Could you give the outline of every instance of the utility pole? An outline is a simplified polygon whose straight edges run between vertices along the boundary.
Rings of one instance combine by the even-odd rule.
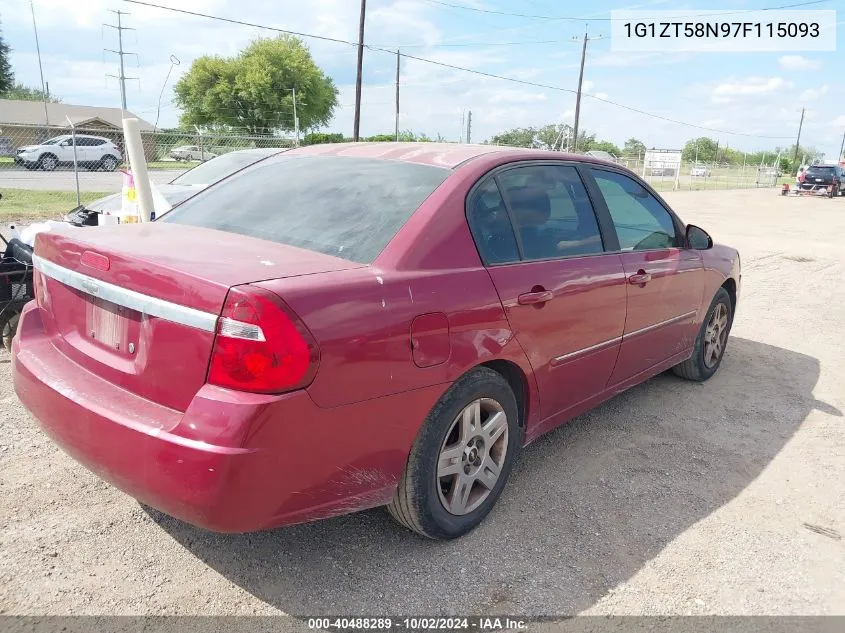
[[[395,93],[395,140],[399,142],[399,123],[400,103],[399,99],[400,81],[400,52],[397,48],[396,57],[396,70]]]
[[[126,95],[126,79],[124,67],[124,57],[127,55],[133,55],[136,53],[124,52],[123,47],[122,32],[125,30],[135,30],[130,27],[122,27],[122,16],[130,14],[117,10],[108,10],[117,15],[117,25],[107,24],[103,25],[107,27],[116,29],[118,33],[118,38],[119,46],[118,50],[108,49],[104,50],[114,53],[119,56],[119,61],[120,73],[118,77],[111,75],[107,75],[118,79],[120,83],[121,103],[122,110],[127,110]]]
[[[363,54],[366,6],[366,0],[361,0],[358,43],[357,62],[356,93],[354,119],[353,142],[359,142],[361,102],[362,80]]]
[[[840,147],[839,158],[840,161],[845,160],[845,133],[843,133],[843,137],[842,142]]]
[[[45,126],[49,126],[49,117],[47,103],[48,96],[46,91],[41,60],[40,48],[35,16],[33,0],[30,0],[31,9],[36,45],[42,93],[42,99],[45,117]]]
[[[466,132],[467,144],[471,143],[472,116],[472,111],[470,109],[468,113],[467,124],[467,130]]]
[[[574,151],[577,151],[581,100],[585,60],[588,37],[586,29],[583,39],[582,51],[578,84],[573,131],[574,140],[573,141],[573,147]]]
[[[793,163],[797,161],[800,143],[801,130],[802,130],[804,114],[805,114],[805,108],[802,107],[801,116],[797,138],[793,160]]]

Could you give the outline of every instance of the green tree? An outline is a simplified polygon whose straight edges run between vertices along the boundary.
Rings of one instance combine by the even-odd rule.
[[[1,29],[0,31],[0,96],[5,96],[6,92],[14,86],[14,75],[9,60],[10,48],[3,38]]]
[[[325,133],[313,132],[306,135],[305,136],[302,143],[304,145],[340,143],[346,141],[342,133]]]
[[[591,150],[604,151],[618,157],[622,155],[622,151],[616,145],[609,141],[602,140],[593,142],[590,147]]]
[[[644,155],[646,148],[645,144],[636,138],[632,137],[625,142],[623,149],[623,154],[630,157]]]
[[[515,128],[493,136],[490,141],[491,144],[521,147],[533,147],[535,137],[537,133],[536,129],[532,127],[526,128]]]
[[[328,124],[337,105],[338,91],[332,80],[315,64],[307,47],[298,37],[282,35],[274,39],[257,39],[236,57],[203,56],[194,61],[189,71],[174,86],[175,103],[183,110],[180,121],[183,125],[196,125],[202,127],[213,125],[225,125],[255,134],[294,129],[292,88],[296,89],[296,107],[300,129],[312,129]]]
[[[711,163],[715,161],[718,149],[718,141],[707,137],[702,137],[689,140],[684,147],[682,153],[682,160],[687,161],[696,161],[700,163]]]
[[[31,101],[43,101],[43,94],[41,89],[27,87],[20,83],[16,82],[7,91],[0,93],[3,98],[12,100]],[[60,103],[61,99],[53,95],[48,95],[47,102]]]

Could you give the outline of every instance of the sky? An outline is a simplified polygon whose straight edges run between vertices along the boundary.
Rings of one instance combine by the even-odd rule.
[[[812,145],[835,158],[845,131],[845,0],[827,0],[806,9],[837,9],[837,52],[709,53],[627,53],[611,51],[609,18],[611,9],[749,10],[792,4],[787,0],[595,0],[588,3],[565,0],[442,0],[368,0],[365,43],[456,66],[546,85],[533,87],[404,58],[400,78],[400,128],[456,141],[465,140],[462,120],[472,111],[472,142],[479,142],[509,128],[573,121],[583,33],[589,32],[583,92],[655,115],[649,116],[587,97],[582,100],[581,128],[620,145],[633,136],[650,147],[679,148],[690,138],[707,135],[738,150],[751,151],[794,143],[802,108],[806,108],[801,145]],[[51,91],[66,103],[120,107],[119,83],[108,75],[118,75],[117,57],[103,49],[117,49],[117,31],[101,26],[116,21],[109,9],[127,11],[124,49],[138,54],[127,58],[127,92],[127,109],[154,123],[163,86],[159,127],[175,126],[180,112],[171,102],[173,84],[198,56],[235,54],[255,38],[273,36],[273,32],[111,0],[34,0],[44,75]],[[357,39],[360,0],[150,0],[157,4],[352,42]],[[394,126],[395,54],[365,50],[361,134],[392,133]],[[325,131],[352,134],[355,91],[356,50],[354,46],[305,38],[318,65],[333,78],[341,93],[334,119]],[[0,19],[17,80],[33,87],[40,84],[30,0],[2,0]],[[545,19],[500,15],[497,11],[577,20]],[[658,116],[721,131],[709,131],[663,120]],[[180,60],[166,83],[171,54]]]

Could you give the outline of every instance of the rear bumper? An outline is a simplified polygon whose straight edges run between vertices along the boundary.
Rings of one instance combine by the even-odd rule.
[[[393,495],[409,451],[424,416],[442,392],[441,386],[334,409],[319,409],[305,391],[276,396],[245,394],[207,385],[200,389],[185,413],[169,409],[124,390],[83,369],[58,351],[42,329],[40,310],[32,301],[23,311],[13,349],[14,386],[19,397],[47,434],[67,453],[102,478],[146,504],[189,523],[217,532],[248,532],[342,514],[387,503]],[[407,415],[416,409],[420,416]]]

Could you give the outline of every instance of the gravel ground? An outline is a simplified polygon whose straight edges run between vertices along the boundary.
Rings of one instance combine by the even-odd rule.
[[[401,530],[380,510],[255,535],[223,536],[210,534],[143,508],[69,459],[41,434],[18,403],[10,386],[8,357],[0,358],[0,611],[9,614],[431,614],[435,613],[532,614],[845,614],[845,441],[843,437],[845,280],[845,200],[785,199],[768,190],[666,194],[684,219],[706,227],[716,238],[741,249],[744,275],[739,310],[725,359],[716,377],[700,386],[663,374],[535,442],[524,453],[496,510],[476,532],[453,543],[430,542]]]

